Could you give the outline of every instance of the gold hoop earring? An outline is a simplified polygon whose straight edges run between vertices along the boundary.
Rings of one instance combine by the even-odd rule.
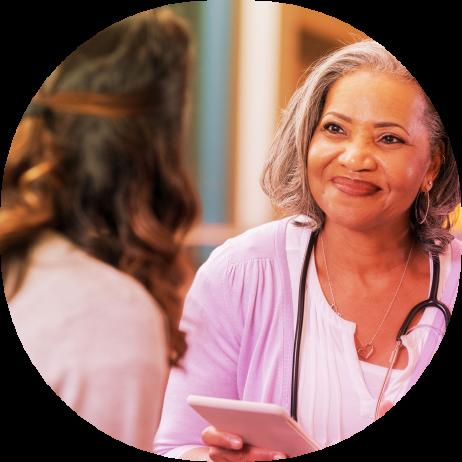
[[[425,214],[424,218],[420,221],[419,220],[419,212],[418,209],[421,208],[416,205],[420,202],[420,198],[419,196],[422,191],[419,191],[418,198],[415,203],[415,212],[416,220],[419,225],[422,225],[426,220],[428,215],[429,209],[430,204],[429,191],[432,185],[432,183],[430,180],[429,185],[429,189],[424,191],[425,196],[426,194],[427,201],[427,205]]]

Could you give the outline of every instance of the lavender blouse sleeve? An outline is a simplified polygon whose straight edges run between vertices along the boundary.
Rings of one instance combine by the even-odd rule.
[[[183,367],[173,368],[170,374],[166,391],[160,426],[154,442],[154,452],[165,456],[178,458],[192,446],[203,446],[200,433],[209,424],[193,411],[185,401],[189,394],[194,394],[237,399],[238,395],[236,379],[242,321],[238,305],[232,301],[234,295],[230,289],[234,278],[242,279],[242,275],[236,273],[236,268],[228,265],[226,254],[229,246],[226,244],[214,252],[209,259],[198,271],[192,286],[186,298],[183,316],[180,327],[187,335],[188,350],[182,361]]]

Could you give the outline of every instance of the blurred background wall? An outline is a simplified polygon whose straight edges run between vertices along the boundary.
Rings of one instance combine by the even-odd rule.
[[[190,166],[203,206],[202,222],[190,235],[188,240],[196,267],[206,259],[212,249],[234,235],[252,227],[276,218],[269,202],[259,187],[260,174],[282,110],[301,81],[306,70],[317,58],[343,45],[365,38],[365,34],[344,22],[318,12],[296,6],[273,2],[245,0],[209,0],[205,2],[195,1],[170,5],[174,11],[187,19],[191,26],[195,44],[195,58],[193,80],[193,106],[190,133]],[[462,219],[455,226],[455,233],[462,235]]]

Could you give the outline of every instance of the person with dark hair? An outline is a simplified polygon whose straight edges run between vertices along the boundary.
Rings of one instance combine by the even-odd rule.
[[[271,448],[260,448],[245,444],[241,435],[232,435],[210,425],[185,402],[188,394],[277,404],[285,409],[322,448],[333,445],[364,429],[395,405],[417,381],[438,348],[447,327],[455,301],[460,274],[462,243],[451,234],[455,208],[460,202],[460,188],[455,159],[440,117],[418,82],[396,58],[377,42],[365,40],[339,48],[316,63],[291,99],[281,121],[262,178],[263,189],[286,217],[248,231],[217,248],[198,272],[186,299],[181,326],[190,338],[183,368],[171,371],[154,452],[186,460],[245,461],[282,459],[288,455]]]
[[[177,366],[186,350],[185,334],[178,327],[182,309],[184,287],[189,268],[183,247],[183,238],[194,222],[198,212],[198,203],[184,166],[186,118],[189,104],[190,35],[187,25],[167,9],[161,8],[134,15],[100,32],[70,55],[48,78],[27,109],[14,137],[4,172],[0,218],[0,246],[5,293],[17,333],[32,362],[48,385],[79,415],[112,437],[140,449],[152,452],[152,443],[159,419],[169,366]]]

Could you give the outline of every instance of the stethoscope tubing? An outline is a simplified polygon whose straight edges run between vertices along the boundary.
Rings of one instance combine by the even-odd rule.
[[[316,241],[320,230],[313,230],[311,234],[305,253],[302,269],[300,276],[297,319],[294,342],[293,355],[292,378],[291,409],[291,415],[293,419],[297,421],[297,410],[300,357],[300,347],[302,335],[304,313],[305,309],[305,302],[306,284],[309,262]],[[451,312],[448,307],[437,299],[440,271],[439,255],[432,255],[433,267],[433,271],[432,284],[429,298],[419,303],[410,310],[396,336],[397,348],[393,355],[394,360],[391,363],[385,379],[384,386],[396,359],[400,348],[402,344],[401,337],[407,334],[410,325],[417,313],[429,307],[433,307],[439,309],[443,314],[445,318],[445,325],[447,330],[451,315]],[[377,405],[377,410],[383,395],[383,386]]]

